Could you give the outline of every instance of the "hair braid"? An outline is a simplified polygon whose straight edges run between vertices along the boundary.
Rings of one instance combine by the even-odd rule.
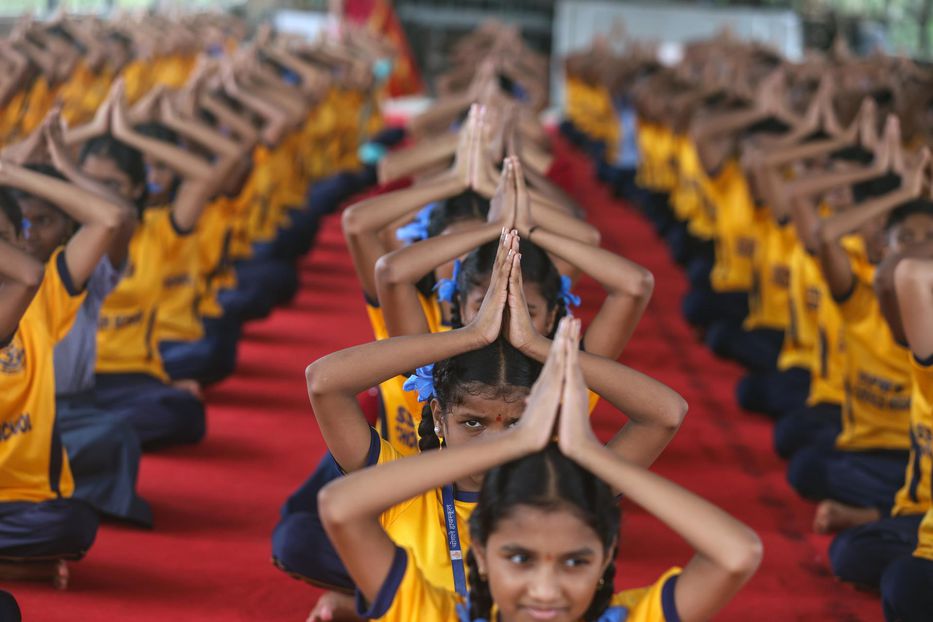
[[[489,620],[492,609],[493,601],[487,580],[481,577],[474,553],[471,549],[467,554],[469,597],[469,614],[470,620],[476,620],[478,619]]]
[[[584,622],[596,622],[608,608],[614,594],[614,581],[616,570],[615,556],[617,552],[617,547],[611,551],[612,558],[603,575],[600,586],[598,588],[589,607],[583,617]]]
[[[432,410],[430,406],[430,400],[424,404],[422,409],[421,420],[418,427],[419,440],[418,445],[420,451],[423,452],[427,450],[439,449],[441,445],[440,440],[435,431],[435,424]]]

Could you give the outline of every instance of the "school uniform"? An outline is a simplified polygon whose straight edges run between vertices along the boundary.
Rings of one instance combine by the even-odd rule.
[[[10,593],[0,589],[0,620],[7,622],[21,622],[21,611],[14,597]]]
[[[98,521],[95,511],[82,501],[72,498],[74,483],[69,462],[57,428],[54,398],[54,374],[52,356],[54,344],[67,335],[86,295],[74,287],[62,249],[53,254],[47,265],[43,282],[20,322],[15,334],[2,344],[0,351],[0,437],[3,441],[0,445],[0,559],[15,560],[59,559],[80,559],[91,546],[96,536]]]
[[[87,285],[87,294],[70,331],[54,348],[57,421],[63,444],[68,454],[75,485],[74,497],[85,501],[102,513],[146,526],[152,526],[152,512],[147,502],[136,493],[136,487],[141,451],[139,438],[122,413],[99,408],[96,402],[94,369],[96,360],[96,333],[101,305],[120,280],[122,271],[116,270],[105,255],[99,262]]]
[[[173,387],[163,365],[155,330],[158,310],[164,294],[165,265],[191,233],[178,229],[169,209],[146,210],[130,242],[125,276],[105,300],[101,310],[97,336],[96,394],[98,405],[108,410],[119,411],[136,431],[144,447],[198,442],[205,433],[205,413],[203,403],[188,392]]]
[[[363,618],[388,622],[404,622],[417,619],[441,622],[479,622],[478,618],[469,616],[467,594],[460,595],[433,582],[418,564],[415,556],[408,548],[397,546],[391,569],[375,600],[370,603],[358,592],[357,599],[358,614]],[[676,609],[675,591],[680,569],[672,568],[666,572],[651,586],[636,590],[623,591],[614,595],[607,610],[599,619],[613,622],[676,622],[680,619]],[[490,619],[498,619],[494,609]]]
[[[834,449],[828,452],[820,448],[808,447],[798,451],[788,464],[788,480],[801,495],[810,499],[831,499],[858,507],[874,507],[887,514],[902,483],[910,441],[908,432],[910,423],[911,384],[908,351],[894,341],[869,281],[857,275],[851,293],[843,299],[836,301],[845,327],[846,354],[842,430],[836,440]]]
[[[320,586],[351,592],[355,587],[338,555],[329,541],[320,522],[317,506],[317,494],[324,485],[344,473],[328,452],[311,477],[289,498],[281,511],[281,518],[273,535],[273,557],[277,565],[287,572]],[[468,521],[479,494],[453,490],[452,486],[446,491],[442,489],[430,491],[387,510],[380,518],[381,524],[393,540],[409,548],[417,561],[435,584],[454,590],[455,580],[451,560],[445,516],[445,505],[451,505],[457,518],[457,535],[464,560],[470,543]],[[397,451],[373,429],[366,465],[371,466],[405,458]]]
[[[930,520],[923,520],[933,505],[933,399],[933,360],[920,362],[910,355],[912,390],[910,412],[910,454],[902,484],[896,495],[891,517],[844,532],[835,539],[830,550],[834,574],[844,580],[877,588],[886,569],[893,561],[914,554],[923,559],[933,559],[933,541]],[[909,567],[915,564],[905,562]]]

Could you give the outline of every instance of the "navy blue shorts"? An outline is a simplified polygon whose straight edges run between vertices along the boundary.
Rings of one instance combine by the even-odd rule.
[[[0,560],[14,561],[69,560],[81,559],[90,548],[96,537],[99,521],[97,513],[82,500],[59,498],[41,502],[0,502]]]

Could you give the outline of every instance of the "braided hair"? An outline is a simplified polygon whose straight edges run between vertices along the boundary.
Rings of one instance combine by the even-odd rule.
[[[440,235],[452,225],[469,220],[485,221],[489,210],[489,201],[471,189],[460,194],[449,198],[439,204],[431,211],[427,227],[427,237],[432,238]],[[431,271],[415,284],[420,293],[426,297],[430,297],[436,283],[435,271]]]
[[[507,519],[518,506],[526,506],[549,512],[570,511],[592,529],[602,542],[606,554],[612,561],[608,564],[601,581],[583,618],[584,622],[596,622],[609,606],[612,599],[615,573],[615,549],[621,518],[619,506],[608,485],[562,454],[555,444],[551,444],[545,449],[492,469],[485,476],[477,504],[470,518],[470,532],[473,543],[485,544],[502,520]],[[471,619],[490,619],[493,602],[488,581],[480,575],[472,548],[467,557],[469,572],[469,603]]]
[[[521,239],[519,245],[523,283],[537,285],[540,289],[540,293],[547,302],[549,313],[556,308],[557,312],[548,337],[552,339],[560,321],[567,313],[566,305],[561,296],[561,275],[545,251],[527,239]],[[453,327],[462,327],[462,307],[466,302],[467,293],[476,288],[486,286],[491,275],[500,241],[496,239],[481,246],[470,254],[461,265],[451,317]]]
[[[446,414],[452,406],[462,403],[465,395],[481,396],[506,401],[521,399],[515,395],[517,388],[530,388],[540,373],[542,365],[521,353],[501,337],[493,343],[480,349],[467,352],[436,363],[433,370],[434,392],[442,412]],[[441,442],[434,430],[434,419],[429,400],[423,408],[421,421],[419,425],[419,449],[423,451],[440,448]]]

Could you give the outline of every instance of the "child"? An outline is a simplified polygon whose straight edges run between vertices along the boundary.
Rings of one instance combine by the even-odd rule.
[[[0,574],[4,579],[25,578],[52,580],[61,588],[68,584],[64,559],[80,559],[94,542],[98,524],[97,514],[83,502],[72,498],[74,485],[66,454],[55,426],[53,347],[68,332],[84,300],[83,289],[116,229],[117,217],[96,221],[53,255],[45,266],[17,248],[23,241],[22,216],[17,203],[5,190],[0,189],[0,344],[0,410],[4,440],[0,452]],[[0,163],[0,182],[5,174],[5,166]]]
[[[361,414],[354,398],[359,391],[397,373],[439,360],[430,374],[419,371],[429,389],[421,391],[427,403],[422,417],[421,450],[470,443],[507,429],[520,415],[522,398],[537,375],[537,364],[499,337],[500,331],[509,334],[503,313],[508,304],[508,290],[518,284],[509,282],[509,274],[520,271],[520,254],[514,252],[514,241],[504,236],[483,307],[468,326],[447,332],[397,338],[360,346],[328,356],[309,367],[309,391],[316,416],[334,459],[343,473],[401,457],[386,441],[380,441]],[[605,358],[583,354],[583,367],[589,384],[616,407],[630,415],[630,421],[610,443],[611,448],[641,464],[650,465],[672,437],[686,411],[682,398],[664,385]],[[391,531],[412,543],[438,581],[452,585],[449,558],[441,549],[445,538],[419,535],[419,525],[441,511],[441,491],[421,498],[418,503],[391,515]],[[323,551],[331,550],[326,541],[308,542],[307,526],[316,520],[316,510],[306,497],[323,483],[322,476],[305,484],[292,500],[304,495],[303,508],[292,504],[279,527],[277,551],[302,557],[292,557],[314,573],[322,570]],[[458,482],[457,494],[477,491],[481,474]],[[515,306],[508,320],[529,322],[526,309],[524,321]],[[649,401],[634,396],[653,395]],[[294,547],[301,542],[305,550]],[[469,504],[461,510],[468,514]]]
[[[747,527],[703,500],[607,451],[596,439],[588,422],[586,388],[579,364],[579,322],[568,318],[562,322],[550,356],[529,397],[521,422],[501,434],[466,447],[454,447],[370,469],[336,480],[319,494],[324,525],[357,584],[359,613],[366,618],[388,620],[429,619],[451,621],[497,619],[507,622],[526,618],[574,621],[602,619],[610,611],[613,619],[644,620],[706,620],[725,604],[755,571],[761,556],[759,540]],[[469,593],[460,594],[430,582],[416,557],[393,541],[379,522],[380,513],[410,497],[488,469],[469,525],[474,544],[466,556],[469,567]],[[698,551],[684,570],[671,569],[646,591],[614,594],[614,555],[618,539],[619,511],[612,487],[662,519]],[[556,431],[559,443],[550,444]]]

